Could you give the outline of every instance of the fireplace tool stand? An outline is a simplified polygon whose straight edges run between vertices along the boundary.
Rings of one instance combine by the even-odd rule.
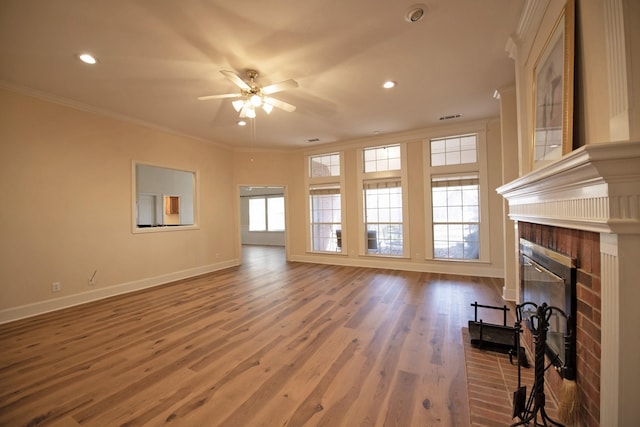
[[[529,305],[536,307],[536,313],[530,317],[532,332],[534,336],[535,349],[534,364],[534,383],[526,407],[523,402],[526,396],[526,388],[520,386],[520,367],[518,364],[518,385],[519,389],[516,391],[514,405],[514,415],[519,417],[522,420],[510,426],[513,427],[527,425],[532,421],[534,426],[547,426],[551,425],[563,427],[563,425],[551,419],[548,415],[545,409],[544,374],[546,370],[544,363],[547,334],[550,319],[552,312],[559,312],[564,318],[568,317],[560,308],[548,306],[545,302],[538,307],[535,303],[527,302],[516,307],[517,315],[517,326],[519,331],[521,319],[521,311],[524,306]],[[537,422],[540,416],[541,423]],[[524,390],[524,393],[518,393]],[[524,407],[520,413],[519,410]]]

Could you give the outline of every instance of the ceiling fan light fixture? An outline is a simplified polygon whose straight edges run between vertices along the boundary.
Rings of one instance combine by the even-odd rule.
[[[260,107],[262,104],[262,99],[259,95],[255,94],[253,95],[252,95],[249,101],[253,107]]]
[[[256,109],[261,107],[268,115],[272,112],[274,108],[279,108],[287,112],[292,112],[296,110],[295,106],[268,95],[288,89],[297,88],[299,84],[294,80],[290,79],[276,83],[263,87],[255,83],[255,79],[258,75],[257,71],[253,70],[246,70],[250,81],[248,82],[244,80],[236,73],[232,71],[220,70],[221,74],[223,75],[233,83],[240,88],[240,93],[230,93],[200,96],[197,100],[206,100],[232,98],[238,98],[232,104],[240,119],[256,117]]]
[[[245,103],[245,101],[241,100],[236,100],[232,102],[232,104],[233,108],[237,111],[235,112],[240,112],[240,110],[244,107]]]

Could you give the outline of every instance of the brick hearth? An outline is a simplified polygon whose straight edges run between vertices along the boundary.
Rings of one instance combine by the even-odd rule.
[[[509,426],[519,420],[511,418],[513,407],[513,393],[517,388],[517,366],[510,364],[509,355],[496,352],[481,350],[471,345],[467,328],[463,328],[462,332],[465,354],[465,360],[470,412],[470,426],[475,427],[488,427]],[[528,355],[531,367],[521,369],[522,384],[527,386],[527,398],[532,388],[534,371],[533,366],[533,359]],[[549,389],[545,386],[546,403],[545,408],[552,419],[557,420],[556,411],[557,406],[555,397]]]

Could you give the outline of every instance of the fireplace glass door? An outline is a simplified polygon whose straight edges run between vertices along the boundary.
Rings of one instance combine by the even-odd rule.
[[[524,289],[524,302],[535,302],[538,306],[546,302],[548,306],[557,307],[566,312],[567,303],[566,298],[565,283],[563,279],[549,271],[526,256],[522,256],[522,266],[523,280],[525,284]],[[567,320],[558,312],[552,310],[549,322],[549,327],[547,335],[547,342],[548,352],[551,359],[558,358],[554,363],[556,365],[563,365],[566,361],[564,337],[567,332]],[[530,316],[536,314],[534,310],[525,311],[524,319],[530,322]]]
[[[569,369],[571,373],[575,366],[575,330],[576,308],[576,262],[573,258],[523,239],[520,240],[521,303],[531,302],[538,306],[545,303],[552,309],[545,314],[550,314],[546,340],[546,354],[556,367]],[[523,312],[522,316],[528,327],[532,330],[532,321],[537,321],[537,317],[533,317],[537,312],[532,304],[524,304],[522,309],[530,311]]]

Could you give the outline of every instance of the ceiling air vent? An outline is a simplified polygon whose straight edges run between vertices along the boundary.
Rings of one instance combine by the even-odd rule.
[[[462,114],[460,113],[456,113],[458,114],[443,116],[438,119],[440,120],[448,120],[462,117]]]

